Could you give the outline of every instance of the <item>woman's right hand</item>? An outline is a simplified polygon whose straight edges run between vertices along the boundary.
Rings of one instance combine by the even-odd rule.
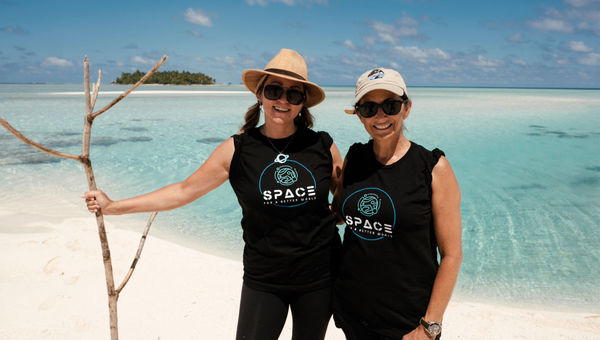
[[[99,190],[91,190],[93,191],[88,191],[81,197],[85,199],[87,205],[87,209],[88,209],[90,213],[95,213],[99,211],[106,215],[110,215],[110,211],[109,206],[113,203],[103,191]]]

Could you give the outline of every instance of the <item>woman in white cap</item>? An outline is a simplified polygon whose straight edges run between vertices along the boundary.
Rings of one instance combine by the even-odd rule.
[[[408,118],[412,104],[407,95],[406,86],[400,74],[392,69],[378,68],[366,72],[360,76],[356,84],[354,109],[345,112],[357,115],[372,139],[366,143],[357,143],[351,146],[346,156],[340,187],[336,192],[335,207],[346,226],[345,230],[341,263],[334,289],[334,319],[349,340],[418,339],[440,339],[442,318],[457,279],[462,258],[461,235],[460,192],[456,178],[443,152],[438,149],[430,151],[406,138],[403,132],[403,121]]]
[[[324,100],[325,95],[321,88],[308,80],[308,71],[303,57],[295,51],[283,48],[268,64],[264,70],[245,70],[242,79],[247,88],[256,95],[257,103],[249,108],[241,131],[218,146],[200,168],[185,180],[144,195],[113,202],[102,191],[89,191],[85,195],[89,212],[100,211],[106,215],[170,210],[188,204],[229,180],[241,206],[243,215],[241,222],[245,244],[243,257],[244,274],[236,339],[278,339],[290,308],[292,312],[293,324],[293,339],[306,340],[323,339],[331,314],[331,289],[333,282],[333,270],[337,263],[340,244],[335,218],[329,207],[328,195],[336,186],[342,163],[339,152],[328,133],[312,131],[313,118],[308,109]],[[264,124],[257,127],[262,107],[264,114]]]

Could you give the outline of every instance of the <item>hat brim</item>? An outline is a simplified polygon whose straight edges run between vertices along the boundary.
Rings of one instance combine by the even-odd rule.
[[[344,110],[345,113],[350,114],[355,114],[355,110],[353,109],[351,110]]]
[[[257,69],[247,69],[242,74],[242,80],[247,89],[256,94],[256,92],[259,82],[264,75],[270,75],[303,83],[305,85],[306,97],[307,97],[305,105],[308,108],[316,105],[322,102],[325,97],[325,93],[319,86],[314,83],[291,76]]]

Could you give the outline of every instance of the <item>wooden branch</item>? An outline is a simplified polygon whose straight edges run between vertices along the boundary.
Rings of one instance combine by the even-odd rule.
[[[160,66],[166,61],[167,57],[165,54],[157,63],[153,68],[149,71],[135,84],[131,88],[124,92],[118,97],[116,98],[110,103],[103,108],[92,114],[88,116],[91,120],[95,119],[95,118],[109,109],[115,105],[142,84],[153,74],[157,71]]]
[[[74,155],[57,151],[51,149],[41,145],[33,141],[26,137],[13,127],[6,121],[0,116],[0,124],[6,129],[18,138],[27,144],[39,150],[54,156],[68,159],[72,159],[83,163],[82,157]]]
[[[123,281],[117,289],[116,291],[118,295],[127,283],[132,275],[133,272],[140,257],[150,228],[158,212],[153,212],[150,217],[148,221],[140,241],[137,252],[128,272],[125,277]]]
[[[100,69],[98,72],[98,76],[97,83],[93,86],[91,102],[91,112],[94,109],[100,86],[101,80],[102,71]]]
[[[95,190],[97,189],[91,161],[89,157],[90,151],[91,128],[94,118],[101,114],[109,109],[146,81],[166,60],[168,56],[164,56],[141,80],[114,100],[104,108],[95,113],[92,113],[99,91],[101,79],[101,70],[99,73],[97,82],[93,88],[93,94],[90,94],[89,71],[89,64],[87,56],[84,59],[84,91],[86,108],[86,112],[84,122],[84,130],[82,139],[82,152],[80,156],[59,152],[43,146],[31,140],[26,137],[0,117],[0,124],[19,139],[35,148],[39,150],[55,156],[75,160],[83,164],[85,171],[88,184],[89,190]],[[103,216],[99,210],[96,214],[96,219],[102,252],[108,296],[110,330],[111,340],[118,340],[118,328],[117,305],[119,294],[129,280],[141,255],[144,244],[151,225],[157,213],[156,211],[152,214],[146,226],[135,257],[133,262],[123,282],[116,291],[115,288],[111,257]]]
[[[90,113],[92,110],[91,105],[90,92],[90,88],[89,79],[90,81],[89,72],[89,62],[87,56],[85,56],[84,61],[84,91],[85,101],[86,111],[86,115]]]

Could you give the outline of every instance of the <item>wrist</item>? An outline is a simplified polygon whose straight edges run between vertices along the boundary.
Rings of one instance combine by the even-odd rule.
[[[439,322],[438,322],[427,320],[424,317],[420,319],[420,325],[427,336],[431,338],[434,338],[440,334],[442,329],[442,325],[441,321]]]

